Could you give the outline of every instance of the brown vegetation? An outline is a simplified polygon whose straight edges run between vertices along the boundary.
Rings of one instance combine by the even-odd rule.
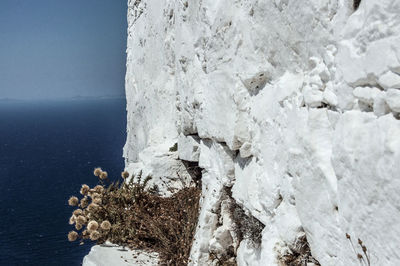
[[[353,251],[359,260],[361,262],[362,262],[367,265],[370,266],[370,256],[368,250],[366,246],[360,238],[358,238],[357,242],[363,254],[362,256],[361,252],[357,252],[352,242],[351,236],[347,233],[346,232],[346,237],[350,243],[353,250]]]
[[[256,248],[261,244],[262,238],[262,231],[266,226],[256,218],[249,213],[247,214],[243,208],[233,199],[232,194],[231,188],[225,187],[225,192],[227,196],[231,199],[230,211],[232,219],[234,223],[234,229],[240,243],[244,239],[248,239]]]
[[[305,233],[304,235],[300,236],[293,245],[289,248],[290,252],[282,255],[278,258],[281,264],[281,265],[288,266],[301,266],[309,264],[307,263],[312,263],[315,265],[320,265],[320,263],[312,256],[310,248]]]
[[[227,204],[228,209],[231,221],[232,221],[232,226],[229,230],[233,241],[227,246],[223,246],[224,250],[209,250],[209,258],[213,265],[222,266],[233,266],[237,265],[236,256],[238,244],[243,240],[246,239],[248,244],[254,246],[256,249],[261,243],[262,230],[266,227],[259,220],[248,213],[238,204],[232,196],[231,187],[224,187],[223,194],[222,193],[220,204],[215,213],[217,213],[219,222],[216,226],[221,226],[222,203]]]
[[[107,188],[103,184],[108,175],[98,167],[93,173],[100,178],[101,184],[92,189],[86,189],[86,185],[81,187],[83,197],[78,205],[78,199],[74,197],[70,205],[79,206],[70,219],[70,224],[74,224],[78,232],[71,231],[67,237],[71,242],[80,239],[81,243],[89,239],[101,244],[107,241],[134,249],[143,249],[158,252],[160,256],[161,264],[166,265],[187,265],[189,254],[198,219],[200,191],[199,187],[186,187],[167,199],[145,190],[146,185],[150,178],[146,178],[142,183],[141,176],[137,177],[137,182],[132,178],[129,183],[111,183]],[[122,177],[126,179],[129,174],[123,171]]]

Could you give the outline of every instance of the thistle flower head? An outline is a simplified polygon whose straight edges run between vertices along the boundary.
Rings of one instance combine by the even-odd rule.
[[[77,206],[79,202],[78,198],[74,196],[71,196],[68,201],[68,204],[71,206]]]
[[[92,231],[90,234],[90,239],[93,241],[98,240],[100,237],[101,236],[99,232],[97,231]]]
[[[91,232],[97,230],[99,226],[97,222],[93,220],[89,222],[87,228],[89,232]]]
[[[82,238],[87,239],[89,237],[90,233],[89,234],[88,230],[85,229],[82,233]]]
[[[346,234],[346,238],[349,239],[351,238],[349,234],[347,232]]]
[[[82,208],[86,208],[87,207],[89,203],[89,199],[85,196],[85,197],[81,199],[80,203],[80,207]]]
[[[91,196],[92,199],[99,198],[102,196],[100,194],[95,192],[95,194],[94,192]]]
[[[83,184],[81,188],[80,193],[85,196],[85,194],[86,196],[90,188],[88,185],[84,184]]]
[[[78,223],[77,222],[75,226],[76,230],[81,230],[83,226],[82,224]]]
[[[98,193],[102,193],[104,191],[104,187],[100,185],[98,185],[94,187],[94,190]]]
[[[129,177],[129,173],[127,171],[123,171],[121,174],[122,178],[125,179]]]
[[[102,169],[98,167],[99,168],[95,168],[93,173],[94,173],[95,176],[100,176],[101,172],[102,174]]]
[[[102,181],[103,180],[107,179],[108,175],[109,174],[105,171],[102,171],[99,177]]]
[[[88,208],[87,208],[89,212],[95,211],[95,210],[100,206],[95,203],[90,203],[92,204],[89,204]]]
[[[77,209],[73,211],[73,215],[76,216],[78,216],[82,214],[82,210],[81,209]]]
[[[86,224],[87,220],[86,217],[85,217],[82,215],[81,215],[76,218],[76,222],[82,225]]]
[[[101,205],[102,201],[102,199],[98,197],[97,197],[93,199],[93,203],[96,204]]]
[[[78,237],[78,233],[74,231],[70,231],[68,235],[68,240],[71,242],[75,241],[75,239],[76,241]]]
[[[107,231],[111,229],[111,223],[108,221],[106,220],[102,222],[100,226],[101,228],[102,229]]]

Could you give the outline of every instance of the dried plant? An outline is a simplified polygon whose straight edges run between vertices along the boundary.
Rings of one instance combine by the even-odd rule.
[[[89,187],[88,185],[84,184],[83,184],[80,191],[81,195],[87,195],[87,193],[88,193],[90,188]]]
[[[81,209],[77,209],[73,211],[73,215],[77,217],[78,216],[82,214],[82,210]]]
[[[233,246],[230,250],[226,250],[228,251],[224,254],[218,254],[217,252],[211,251],[209,253],[209,259],[212,261],[213,265],[220,266],[237,266],[236,257],[233,248]]]
[[[89,202],[88,196],[87,198],[85,195],[85,197],[81,199],[79,207],[80,206],[82,208],[86,208],[88,206]]]
[[[99,177],[101,180],[104,180],[108,178],[108,173],[104,171],[102,172],[101,173]]]
[[[281,265],[290,266],[299,266],[308,265],[308,263],[312,263],[315,265],[320,265],[320,263],[312,256],[310,248],[305,234],[303,234],[296,239],[295,243],[291,243],[293,244],[287,249],[289,250],[287,253],[278,255],[278,259]]]
[[[99,177],[102,172],[102,169],[100,168],[95,168],[93,173],[94,173],[95,176]]]
[[[125,179],[129,177],[129,173],[127,171],[123,171],[121,174],[121,176],[124,180]]]
[[[78,198],[74,196],[73,196],[69,198],[68,203],[70,206],[77,206],[79,202]]]
[[[82,224],[82,225],[86,224],[87,218],[84,216],[81,215],[76,218],[76,223]]]
[[[85,193],[78,206],[79,198],[73,199],[75,206],[79,207],[69,221],[77,224],[75,226],[80,233],[70,233],[67,238],[71,241],[78,240],[82,241],[89,239],[101,244],[106,241],[136,249],[143,249],[158,252],[162,265],[184,265],[188,263],[189,254],[198,218],[200,191],[198,187],[186,187],[169,198],[164,198],[144,189],[151,177],[142,178],[141,174],[131,179],[129,183],[123,182],[110,183],[107,187],[104,183],[107,176],[100,168],[96,168],[93,174],[99,177],[100,184]],[[121,175],[124,180],[130,175],[124,171]]]
[[[236,234],[239,238],[240,242],[243,239],[249,239],[253,245],[257,247],[261,244],[262,236],[262,230],[266,227],[259,220],[250,214],[246,214],[243,208],[242,208],[233,200],[230,207],[231,214],[234,222],[234,229]]]
[[[70,240],[71,242],[77,240],[78,236],[78,233],[74,231],[70,231],[68,235],[69,242]]]
[[[100,226],[101,228],[102,229],[107,231],[111,229],[111,223],[108,221],[106,220],[102,222]]]
[[[90,232],[93,231],[97,230],[99,226],[97,222],[93,220],[91,220],[88,224],[87,228]]]
[[[100,194],[104,191],[104,187],[102,185],[99,185],[95,186],[93,190],[98,193]]]
[[[357,252],[352,242],[351,236],[347,233],[346,232],[346,237],[349,241],[354,253],[355,253],[360,262],[362,262],[367,265],[370,266],[370,256],[369,256],[367,247],[363,244],[363,242],[359,237],[357,241],[362,251],[363,255],[362,254]]]
[[[90,240],[94,241],[98,240],[101,236],[100,232],[95,230],[96,231],[92,231],[90,234]]]

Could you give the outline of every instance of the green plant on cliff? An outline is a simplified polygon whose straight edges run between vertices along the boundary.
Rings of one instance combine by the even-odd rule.
[[[86,241],[91,240],[101,244],[107,241],[134,249],[143,249],[158,252],[162,264],[173,265],[187,265],[198,216],[200,189],[196,187],[186,187],[167,199],[145,189],[150,177],[143,179],[141,173],[135,178],[131,177],[128,182],[129,173],[122,172],[123,183],[115,182],[106,186],[108,174],[99,168],[95,168],[94,173],[99,179],[99,184],[93,188],[83,184],[80,190],[81,200],[73,195],[68,201],[69,205],[76,207],[68,223],[75,226],[75,230],[68,233],[68,238],[71,242],[79,240],[82,245]]]

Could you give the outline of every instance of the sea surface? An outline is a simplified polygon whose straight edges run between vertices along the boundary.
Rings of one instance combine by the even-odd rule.
[[[126,137],[126,121],[125,100],[114,100],[29,101],[0,102],[0,265],[81,265],[83,257],[88,253],[93,243],[80,246],[78,242],[68,242],[67,233],[74,228],[67,223],[73,209],[66,202],[71,195],[77,195],[81,185],[85,183],[92,187],[97,184],[97,178],[92,175],[94,167],[101,166],[113,178],[119,178],[124,166],[122,150]]]

